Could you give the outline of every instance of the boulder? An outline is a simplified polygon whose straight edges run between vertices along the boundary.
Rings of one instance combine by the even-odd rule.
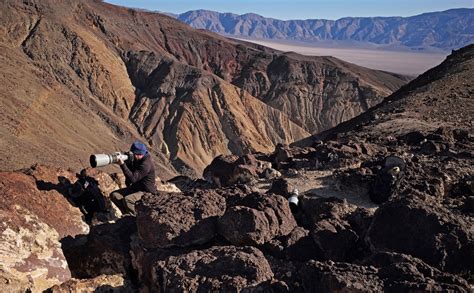
[[[263,172],[263,177],[269,180],[271,179],[275,179],[280,177],[283,175],[280,172],[272,168],[265,168]]]
[[[238,156],[232,155],[227,156],[221,155],[213,159],[210,165],[205,168],[203,172],[203,176],[207,181],[212,182],[218,186],[226,186],[230,184],[229,181],[232,176],[232,172],[234,167],[234,163],[238,160]]]
[[[48,292],[53,293],[85,292],[106,293],[132,293],[138,291],[133,286],[130,281],[124,279],[122,275],[101,275],[91,279],[71,279],[59,285],[55,285],[48,290]]]
[[[165,184],[171,184],[177,187],[180,191],[181,192],[187,192],[192,190],[193,189],[205,189],[213,187],[211,182],[209,182],[203,179],[194,179],[188,176],[181,175],[173,178],[167,181]],[[158,191],[164,191],[157,187]]]
[[[0,265],[0,292],[26,292],[31,291],[34,287],[33,279],[26,277],[22,275],[16,275],[16,272],[11,272],[9,268],[6,268]]]
[[[157,261],[152,265],[153,276],[151,280],[142,280],[149,288],[151,292],[156,292],[160,291],[169,292],[206,292],[215,291],[226,292],[230,291],[234,292],[239,291],[247,287],[252,287],[272,279],[273,273],[268,262],[261,251],[253,247],[218,246],[174,256],[170,256],[165,259]]]
[[[232,156],[225,156],[221,155],[215,158],[208,167],[205,168],[203,175],[208,181],[213,183],[219,187],[228,186],[239,183],[244,184],[252,182],[256,180],[261,176],[263,176],[264,170],[272,166],[270,162],[268,162],[259,160],[253,155],[248,154],[240,157]]]
[[[289,234],[296,226],[296,222],[292,214],[287,200],[281,196],[277,195],[266,195],[257,193],[253,193],[234,203],[236,205],[228,207],[224,215],[218,219],[219,234],[235,245],[260,245],[276,237]]]
[[[0,257],[1,261],[0,268],[0,288],[2,292],[14,292],[25,291],[40,292],[54,285],[67,281],[71,276],[67,263],[62,251],[60,241],[60,236],[56,230],[45,223],[32,212],[17,204],[13,204],[9,210],[0,210]]]
[[[284,167],[286,163],[290,162],[292,158],[291,149],[288,145],[284,144],[277,144],[275,150],[273,154],[274,160],[274,162],[277,167],[277,169],[280,169]]]
[[[225,199],[213,190],[195,190],[190,192],[180,193],[160,193],[156,195],[150,194],[144,195],[142,199],[137,205],[137,220],[138,234],[140,238],[148,248],[166,248],[175,246],[182,247],[203,244],[213,239],[217,232],[217,218],[223,215],[226,207],[226,203]]]
[[[136,234],[137,229],[134,217],[129,216],[120,219],[116,222],[93,226],[89,234],[72,238],[63,239],[63,250],[74,278],[94,278],[103,274],[110,275],[120,274],[125,275],[129,274],[131,270],[130,244],[132,235]]]
[[[404,134],[398,138],[403,141],[407,144],[412,145],[417,145],[421,143],[425,138],[425,135],[422,133],[418,131],[415,131]]]
[[[278,178],[272,182],[271,188],[267,191],[267,193],[271,193],[281,195],[286,198],[289,197],[293,189],[293,188],[287,180],[283,178]]]
[[[167,183],[163,182],[160,180],[161,181],[157,181],[156,187],[158,192],[171,193],[178,193],[182,191],[174,184],[172,183]]]
[[[301,197],[302,219],[304,226],[312,226],[321,220],[330,218],[335,219],[344,219],[358,208],[356,206],[348,203],[347,200],[333,197],[323,198],[314,196],[313,197],[311,193]]]
[[[373,255],[369,258],[363,261],[364,264],[374,266],[379,269],[378,274],[379,278],[384,282],[385,291],[394,292],[422,291],[451,292],[469,292],[469,283],[461,277],[440,271],[430,266],[421,260],[412,256],[403,254],[388,252],[381,252]]]
[[[443,270],[455,272],[472,271],[474,267],[472,260],[474,256],[474,233],[472,219],[454,213],[444,207],[437,201],[428,197],[424,200],[417,197],[403,198],[386,203],[377,210],[371,225],[368,230],[366,240],[374,251],[392,251],[411,255],[421,259],[430,265],[435,266]]]
[[[309,231],[301,227],[297,226],[290,234],[273,239],[266,243],[263,248],[265,249],[264,252],[272,255],[279,258],[294,261],[307,261],[312,259],[316,259],[321,257],[321,253],[320,251],[309,234]]]
[[[351,259],[352,255],[364,249],[364,244],[360,239],[364,237],[370,223],[370,213],[366,214],[364,209],[348,204],[346,200],[335,198],[320,198],[304,196],[301,200],[301,207],[302,211],[299,217],[302,224],[310,231],[310,235],[314,242],[319,253],[320,259],[324,260],[347,261]]]
[[[359,237],[356,232],[352,230],[350,226],[347,222],[333,219],[326,219],[318,222],[310,231],[310,235],[319,251],[321,251],[321,256],[323,260],[345,261],[349,259],[349,255],[359,239]]]
[[[302,286],[305,292],[383,292],[383,283],[377,275],[378,271],[376,268],[345,263],[335,263],[331,261],[326,262],[308,261],[299,272],[302,280]]]

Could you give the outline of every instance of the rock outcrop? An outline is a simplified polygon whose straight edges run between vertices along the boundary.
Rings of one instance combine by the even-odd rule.
[[[4,292],[10,292],[14,290],[40,292],[52,286],[66,281],[72,276],[61,248],[60,238],[58,232],[44,222],[34,214],[28,210],[18,205],[13,205],[10,211],[6,211],[2,210],[0,216],[1,220],[0,229],[0,246],[1,244],[0,257],[2,260],[0,275],[1,282],[0,287]]]

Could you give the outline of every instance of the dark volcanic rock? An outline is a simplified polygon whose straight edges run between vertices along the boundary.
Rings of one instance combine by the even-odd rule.
[[[281,196],[269,194],[268,195],[253,193],[235,202],[233,206],[228,207],[224,215],[218,221],[219,229],[219,233],[232,243],[236,245],[260,245],[270,240],[275,237],[287,235],[296,227],[296,222],[292,214],[287,200]]]
[[[137,229],[134,217],[125,217],[114,223],[109,223],[93,226],[89,234],[72,238],[66,238],[62,240],[62,244],[63,250],[71,270],[73,278],[94,278],[103,274],[109,275],[120,274],[125,275],[130,274],[131,270],[130,244],[132,235],[136,234]]]
[[[239,157],[231,155],[227,156],[220,155],[215,158],[214,159],[209,166],[204,169],[203,175],[208,181],[213,183],[219,187],[228,186],[239,183],[244,184],[249,183],[258,179],[260,175],[263,175],[264,170],[271,167],[271,163],[258,160],[254,155],[246,155]]]
[[[214,183],[218,186],[224,186],[228,185],[232,175],[232,171],[234,167],[234,163],[238,160],[238,156],[232,155],[226,156],[220,155],[213,159],[210,165],[205,168],[203,172],[203,177],[209,181]]]
[[[313,240],[309,234],[309,231],[301,227],[296,227],[291,233],[285,236],[278,237],[267,242],[264,246],[265,252],[275,256],[279,258],[294,261],[307,261],[312,259],[321,258],[321,252],[315,244]]]
[[[474,234],[472,220],[463,218],[453,213],[432,199],[424,201],[418,198],[403,198],[385,204],[377,210],[367,235],[367,240],[374,250],[393,251],[412,255],[421,259],[427,263],[447,271],[458,272],[472,272],[473,268]]]
[[[326,219],[319,222],[310,230],[310,234],[314,242],[321,252],[322,259],[328,259],[338,261],[343,261],[347,260],[349,252],[354,248],[359,238],[356,232],[351,229],[350,225],[344,223],[337,220]]]
[[[420,291],[442,291],[469,292],[469,286],[467,281],[458,276],[443,272],[430,266],[421,260],[412,256],[398,253],[383,252],[375,254],[363,262],[367,265],[372,265],[379,268],[378,276],[384,281],[385,291],[393,292]]]
[[[273,279],[273,273],[267,261],[261,251],[253,247],[218,246],[207,249],[191,251],[191,252],[179,255],[167,257],[152,264],[153,273],[151,280],[144,280],[152,292],[158,291],[171,292],[181,291],[194,292],[225,291],[239,291],[246,287],[252,287],[269,280]]]
[[[267,191],[267,193],[271,193],[281,195],[286,198],[289,197],[289,196],[293,189],[287,180],[283,178],[278,178],[272,182],[271,188]]]
[[[225,213],[225,199],[213,190],[195,190],[184,193],[160,193],[156,195],[150,194],[146,194],[137,205],[137,219],[138,235],[145,244],[146,247],[153,248],[164,248],[176,246],[184,247],[199,244],[203,244],[213,239],[217,232],[217,218]]]
[[[378,271],[376,268],[356,265],[345,263],[335,263],[331,261],[323,263],[316,261],[310,261],[298,272],[301,276],[303,288],[305,292],[379,292],[383,291],[383,283],[377,275]]]
[[[357,219],[356,212],[362,218],[362,209],[357,210],[356,206],[351,205],[345,200],[334,198],[317,198],[305,196],[301,200],[302,213],[298,217],[303,226],[310,230],[310,235],[319,251],[319,257],[322,259],[329,259],[337,261],[345,261],[354,250],[356,250],[356,245],[366,229],[363,227],[369,223],[361,219]]]
[[[412,145],[419,145],[425,138],[425,137],[421,132],[417,131],[412,131],[414,132],[410,132],[398,138],[403,141],[407,144]]]

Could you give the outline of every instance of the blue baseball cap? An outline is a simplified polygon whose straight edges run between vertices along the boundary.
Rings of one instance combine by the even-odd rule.
[[[148,152],[146,147],[143,143],[139,141],[135,141],[131,146],[130,150],[133,154],[137,154],[146,155]]]

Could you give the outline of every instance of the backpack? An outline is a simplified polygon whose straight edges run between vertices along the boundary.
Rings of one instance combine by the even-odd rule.
[[[81,176],[74,184],[69,192],[71,197],[74,202],[86,216],[87,220],[88,219],[92,218],[93,214],[97,212],[103,212],[107,210],[107,203],[105,198],[99,188],[98,183],[94,178],[87,176]]]
[[[376,177],[372,183],[369,190],[369,196],[372,201],[377,204],[381,204],[387,201],[392,195],[395,190],[398,186],[400,181],[403,177],[405,173],[406,168],[406,164],[404,160],[397,156],[388,156],[384,158],[382,165],[382,169],[377,173]]]

